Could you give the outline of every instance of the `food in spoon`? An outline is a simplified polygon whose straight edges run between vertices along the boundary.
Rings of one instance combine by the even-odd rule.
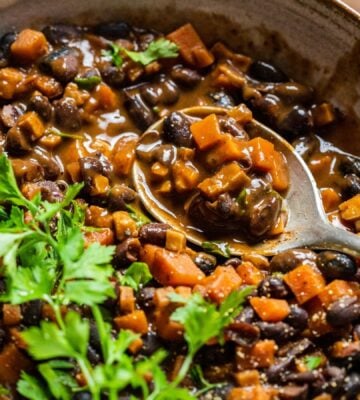
[[[252,122],[252,113],[244,104],[234,108],[219,110],[215,113],[197,116],[196,111],[188,115],[184,112],[173,112],[166,117],[159,131],[150,128],[140,139],[137,148],[137,155],[144,178],[139,184],[147,186],[144,191],[154,199],[161,209],[177,218],[186,229],[200,231],[215,240],[224,240],[230,233],[234,239],[249,241],[258,241],[281,234],[286,226],[286,213],[283,198],[289,186],[289,180],[286,160],[283,154],[275,149],[272,143],[258,136],[249,137],[246,127]]]
[[[337,111],[329,102],[316,103],[313,90],[295,81],[269,62],[254,60],[219,43],[207,48],[192,26],[181,27],[167,36],[119,21],[87,27],[57,24],[39,30],[31,29],[7,33],[0,38],[0,122],[1,142],[0,171],[0,302],[0,399],[74,400],[135,398],[153,400],[194,399],[355,399],[359,392],[360,320],[358,260],[334,251],[314,252],[307,249],[290,250],[269,258],[255,254],[232,258],[225,244],[209,238],[201,248],[188,244],[184,235],[166,224],[151,221],[141,208],[130,177],[142,132],[163,115],[169,117],[168,146],[156,155],[163,160],[172,155],[171,146],[184,148],[183,157],[195,146],[183,124],[187,117],[175,111],[198,104],[231,108],[244,101],[255,116],[295,142],[317,179],[327,211],[333,220],[356,232],[359,167],[352,157],[325,143],[321,130],[342,132],[339,138],[346,137],[346,123],[337,118]],[[223,127],[218,136],[230,146],[237,135],[241,143],[248,142],[242,123],[228,117],[222,119],[227,129],[238,128],[234,136]],[[199,142],[197,153],[210,154],[221,142],[210,144],[194,123],[203,123],[204,118],[188,122]],[[224,161],[211,167],[197,184],[212,178],[223,168],[245,169],[244,159]],[[274,186],[274,176],[261,177],[283,195],[287,185]],[[211,185],[203,184],[203,191],[212,201]],[[254,180],[253,172],[245,171],[250,182]],[[212,116],[208,123],[217,121],[221,126],[220,118]],[[153,167],[160,178],[164,169]]]

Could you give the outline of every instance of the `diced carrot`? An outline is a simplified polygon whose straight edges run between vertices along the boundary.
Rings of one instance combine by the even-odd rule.
[[[151,165],[151,177],[153,181],[160,181],[160,182],[168,178],[169,174],[169,170],[168,166],[165,165],[158,161]]]
[[[47,52],[48,48],[48,44],[46,38],[42,32],[30,29],[26,29],[21,31],[14,42],[12,44],[10,48],[13,57],[20,62],[25,63],[32,63]]]
[[[274,340],[260,340],[251,347],[247,346],[241,346],[237,347],[236,354],[236,361],[237,367],[240,371],[249,369],[254,368],[265,368],[271,366],[274,362],[275,355],[276,349],[276,344]]]
[[[98,196],[105,195],[109,190],[110,189],[109,180],[106,176],[99,174],[95,174],[92,178],[92,182],[90,191],[90,195],[93,196]]]
[[[271,390],[263,387],[259,385],[254,385],[256,386],[251,386],[232,389],[227,396],[227,400],[272,400],[274,397]]]
[[[204,151],[209,149],[221,141],[222,135],[219,123],[215,114],[211,114],[201,120],[194,122],[190,127],[191,132],[195,142],[200,151]]]
[[[39,145],[42,146],[51,151],[53,150],[61,144],[62,142],[63,141],[61,136],[53,134],[49,134],[42,136],[39,140]]]
[[[70,178],[73,183],[78,182],[80,182],[82,178],[81,171],[80,163],[78,161],[74,161],[67,164],[66,164],[65,168],[70,177]]]
[[[274,145],[270,142],[260,137],[256,137],[247,143],[250,153],[251,157],[254,167],[262,171],[267,172],[271,171],[274,166],[273,156],[274,152]]]
[[[97,101],[97,107],[95,108],[108,111],[114,110],[117,107],[118,103],[118,99],[116,93],[107,85],[103,83],[102,83],[97,86],[97,87],[95,91],[95,95],[94,95]]]
[[[169,228],[166,232],[166,238],[165,247],[166,249],[171,251],[180,252],[185,251],[186,247],[186,235],[182,232],[176,230],[170,229]]]
[[[128,237],[132,237],[137,236],[137,226],[135,221],[134,220],[127,211],[118,211],[114,213],[113,214],[113,218],[116,236],[119,241],[123,241],[124,240]]]
[[[249,155],[248,151],[246,147],[246,142],[243,142],[235,138],[229,134],[223,134],[222,139],[217,145],[206,154],[205,161],[209,167],[214,168],[222,165],[227,162],[232,161],[248,160]]]
[[[342,280],[334,280],[325,287],[318,295],[319,298],[322,304],[325,308],[329,307],[332,303],[341,298],[345,296],[353,296],[359,294],[359,288],[355,286],[353,282],[349,282]]]
[[[131,313],[135,311],[135,300],[134,291],[131,287],[127,286],[120,286],[119,301],[119,307],[121,311],[122,312],[126,314]]]
[[[319,337],[324,335],[334,330],[332,326],[327,322],[326,315],[326,310],[321,303],[320,299],[317,296],[309,301],[306,305],[307,310],[309,315],[308,322],[308,327],[311,334],[315,337]]]
[[[302,304],[319,294],[325,287],[326,283],[322,275],[318,270],[313,267],[306,265],[301,265],[296,268],[288,273],[284,275],[284,279],[287,284],[290,288],[294,294],[298,302]]]
[[[342,203],[339,206],[341,218],[347,221],[353,221],[359,219],[360,219],[360,194],[357,194],[357,195]]]
[[[12,99],[16,93],[17,89],[21,82],[25,80],[26,75],[19,70],[14,68],[0,68],[0,98],[8,100]]]
[[[335,115],[335,111],[333,105],[329,103],[321,103],[323,104],[316,105],[311,111],[313,118],[315,127],[316,126],[322,126],[327,125],[335,121],[336,117]]]
[[[230,117],[234,118],[239,124],[244,125],[252,121],[252,111],[243,103],[239,105],[230,109],[227,113]]]
[[[132,354],[136,354],[140,351],[144,344],[144,343],[142,339],[138,337],[138,338],[133,341],[129,346],[129,350]]]
[[[50,77],[45,75],[41,75],[36,77],[34,84],[35,88],[43,94],[50,99],[60,96],[63,93],[63,89],[61,84],[52,77]]]
[[[233,291],[237,289],[241,286],[242,282],[241,278],[236,272],[234,268],[230,266],[218,266],[211,274],[202,280],[201,285],[205,286],[207,295],[215,302],[220,303]]]
[[[154,278],[160,283],[165,286],[180,286],[180,285],[192,287],[199,283],[205,275],[196,265],[188,254],[184,253],[175,253],[159,247],[154,253],[153,258],[151,254],[147,257],[150,270]]]
[[[260,374],[258,370],[254,369],[250,370],[247,370],[240,372],[235,373],[234,376],[237,385],[242,387],[245,386],[249,386],[258,385],[260,382]]]
[[[333,159],[327,153],[326,155],[322,154],[321,155],[315,156],[310,160],[309,164],[308,164],[311,171],[315,176],[317,175],[321,175],[325,176],[330,173],[331,164]]]
[[[207,49],[199,36],[191,24],[186,24],[179,28],[173,32],[167,35],[167,38],[175,43],[179,47],[179,51],[184,60],[189,64],[194,66],[198,68],[202,68],[206,67],[210,65],[214,62],[214,57]]]
[[[161,247],[154,245],[148,244],[144,244],[140,250],[140,259],[143,263],[144,262],[150,266],[151,265],[154,263],[155,255],[156,251],[157,251],[161,249]]]
[[[250,299],[250,303],[258,315],[263,321],[272,322],[276,322],[281,321],[287,317],[290,313],[290,308],[286,300],[279,299],[275,299],[264,297],[253,297]]]
[[[171,308],[160,309],[156,309],[154,313],[154,323],[157,334],[162,338],[166,340],[172,341],[176,341],[181,339],[183,335],[183,326],[179,323],[171,320],[170,317],[175,308]]]
[[[262,281],[264,277],[262,272],[251,262],[247,261],[243,261],[237,268],[236,271],[239,275],[241,278],[243,283],[249,285],[257,285]]]
[[[249,184],[250,179],[237,162],[232,162],[232,163],[225,165],[214,175],[210,177],[205,179],[198,185],[198,189],[209,199],[215,199],[221,194],[227,192],[232,192],[236,190],[238,193],[248,182]]]
[[[143,310],[136,310],[131,313],[121,316],[115,317],[114,322],[118,330],[125,329],[131,330],[136,333],[142,334],[146,334],[148,331],[148,322],[145,314]]]
[[[322,188],[321,191],[321,195],[324,208],[326,212],[335,211],[333,210],[337,209],[341,201],[341,199],[338,193],[332,188]]]
[[[15,385],[19,379],[21,371],[28,371],[33,365],[30,359],[23,354],[13,343],[11,343],[6,345],[3,349],[0,354],[0,385],[7,385],[11,384]]]
[[[274,236],[279,235],[285,231],[285,228],[287,220],[287,213],[285,212],[281,212],[276,223],[271,229],[269,232],[269,235],[273,235]]]
[[[98,243],[102,245],[110,245],[114,243],[114,235],[112,230],[108,228],[103,228],[95,231],[88,231],[84,233],[85,247],[87,247],[94,243]]]
[[[272,156],[272,166],[269,172],[270,172],[272,179],[272,185],[275,190],[280,191],[284,191],[288,189],[289,185],[289,173],[288,169],[287,162],[284,155],[277,151],[273,151]]]
[[[360,342],[358,341],[349,341],[342,340],[335,342],[331,349],[331,356],[338,359],[344,359],[352,357],[356,357],[356,355],[358,355],[360,351]]]
[[[22,317],[21,310],[19,305],[5,304],[3,306],[3,321],[4,325],[9,326],[16,325],[20,324]]]
[[[135,159],[135,150],[138,140],[138,136],[132,135],[122,135],[116,143],[113,150],[112,155],[112,162],[114,169],[115,173],[120,176],[124,177],[128,176],[131,170],[133,163]]]
[[[111,228],[113,224],[113,218],[111,214],[107,209],[97,206],[92,205],[87,208],[86,209],[85,218],[85,222],[87,226],[90,226],[104,228]]]
[[[18,125],[21,129],[24,132],[31,137],[32,140],[36,140],[40,138],[44,135],[45,131],[45,127],[43,123],[37,113],[36,113],[32,111],[24,114],[19,118]]]
[[[183,193],[192,190],[198,185],[199,179],[200,174],[198,170],[195,166],[191,161],[187,161],[177,160],[172,167],[172,172],[175,190],[179,193]]]

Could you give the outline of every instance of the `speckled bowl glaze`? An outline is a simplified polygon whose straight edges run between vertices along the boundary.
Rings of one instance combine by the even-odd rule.
[[[186,21],[191,21],[209,44],[220,38],[236,49],[252,56],[271,60],[291,76],[305,83],[316,86],[319,96],[332,101],[343,109],[352,109],[360,118],[360,17],[338,0],[195,0],[160,0],[154,1],[144,0],[39,0],[0,0],[1,31],[28,26],[40,26],[50,21],[65,22],[95,23],[101,20],[110,20],[123,19],[141,26],[153,27],[167,31]]]

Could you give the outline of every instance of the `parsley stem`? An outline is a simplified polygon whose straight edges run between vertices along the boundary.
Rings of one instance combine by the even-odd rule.
[[[76,358],[79,366],[93,396],[93,400],[100,400],[100,394],[99,389],[93,379],[91,372],[91,367],[89,362],[86,358],[82,358],[80,356]]]
[[[173,387],[177,387],[184,379],[186,376],[191,366],[195,352],[189,352],[183,362],[179,372],[176,378],[172,383],[172,385]]]

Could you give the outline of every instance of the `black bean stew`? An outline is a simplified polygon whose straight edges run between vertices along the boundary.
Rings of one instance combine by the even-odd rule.
[[[360,163],[354,156],[343,153],[324,140],[323,131],[340,129],[347,117],[327,102],[317,102],[313,89],[292,80],[273,64],[236,53],[220,42],[208,49],[190,23],[167,35],[118,22],[86,27],[57,24],[38,30],[5,33],[0,39],[0,305],[0,399],[68,400],[133,399],[163,400],[200,399],[253,400],[358,399],[360,394],[360,261],[334,251],[290,250],[269,258],[255,254],[232,258],[225,243],[218,240],[225,235],[242,235],[246,240],[258,241],[281,233],[287,221],[282,199],[289,184],[285,159],[269,142],[248,135],[247,126],[253,115],[291,141],[307,162],[321,190],[325,210],[333,222],[355,233],[360,230]],[[181,221],[203,231],[209,239],[201,248],[189,245],[184,235],[166,224],[151,221],[141,208],[130,176],[135,158],[146,170],[149,188],[166,203],[176,206]],[[229,110],[226,115],[195,118],[177,111],[195,105],[220,106]],[[160,117],[165,117],[162,133],[141,134]]]

